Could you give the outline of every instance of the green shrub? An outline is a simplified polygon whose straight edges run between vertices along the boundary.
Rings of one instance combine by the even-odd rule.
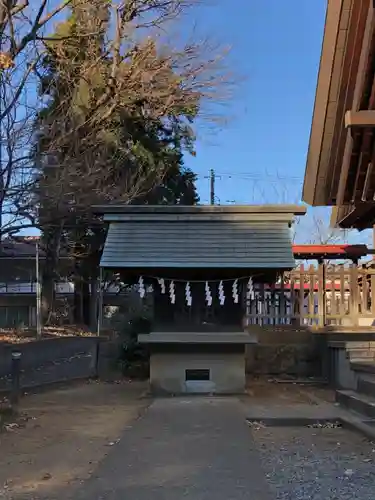
[[[120,335],[122,339],[120,349],[119,361],[124,375],[136,378],[147,378],[149,374],[149,353],[147,347],[138,342],[138,334],[149,334],[151,330],[151,321],[147,318],[143,316],[136,316],[128,321],[126,325],[124,326]]]

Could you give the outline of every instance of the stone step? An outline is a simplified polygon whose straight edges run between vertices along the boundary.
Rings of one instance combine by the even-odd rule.
[[[375,351],[362,349],[350,349],[352,350],[347,350],[346,354],[348,359],[353,360],[374,360],[375,362]]]
[[[349,390],[337,390],[336,393],[336,401],[342,406],[361,415],[365,415],[366,417],[375,418],[375,398],[372,397],[365,394],[361,394],[355,391]]]
[[[362,349],[375,349],[375,342],[371,341],[364,342],[358,341],[360,342],[354,341],[350,341],[352,342],[346,342],[345,347],[347,349],[357,349],[355,348]]]
[[[374,397],[375,397],[375,376],[370,374],[363,374],[363,373],[359,375],[357,382],[357,390],[359,393]]]
[[[352,370],[358,373],[366,373],[375,374],[375,361],[361,361],[359,362],[355,361],[351,361],[350,366]]]
[[[374,346],[370,347],[366,346],[348,346],[344,349],[348,352],[359,350],[364,351],[375,352],[375,348]]]

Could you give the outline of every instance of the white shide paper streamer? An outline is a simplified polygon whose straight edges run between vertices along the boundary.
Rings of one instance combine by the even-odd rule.
[[[175,292],[175,286],[173,281],[172,280],[169,286],[169,290],[170,298],[172,304],[175,304],[176,297]]]
[[[160,285],[162,295],[163,294],[167,293],[166,292],[165,280],[162,278],[158,278],[158,280],[157,280],[159,285]]]
[[[233,299],[235,303],[238,303],[239,299],[238,290],[238,280],[236,279],[233,284],[232,287],[232,293]]]
[[[188,306],[191,307],[192,303],[192,298],[190,284],[191,283],[187,282],[185,288],[185,293],[186,301]]]
[[[139,294],[141,298],[144,298],[146,292],[144,284],[144,281],[142,276],[140,276],[139,279],[138,283],[139,289]]]
[[[220,281],[218,289],[219,293],[219,301],[221,306],[223,306],[225,302],[225,296],[223,282],[224,281]]]
[[[247,299],[250,300],[254,300],[255,296],[254,290],[252,277],[250,277],[247,284]]]
[[[210,287],[207,281],[205,283],[205,287],[206,301],[208,306],[211,306],[212,304],[212,296],[211,292]]]

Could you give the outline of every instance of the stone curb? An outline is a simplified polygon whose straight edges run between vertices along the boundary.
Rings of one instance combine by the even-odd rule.
[[[375,442],[375,428],[367,423],[365,422],[371,422],[371,419],[361,419],[360,417],[350,413],[343,408],[339,408],[340,414],[337,419],[341,424],[344,428],[361,434],[370,440]],[[308,396],[311,400],[317,404],[327,404],[325,401],[321,400],[318,396],[314,395],[308,394]],[[373,422],[375,423],[375,419]]]
[[[27,385],[23,385],[20,389],[20,394],[22,397],[26,393],[30,394],[39,393],[52,390],[61,388],[67,386],[73,386],[73,385],[91,381],[92,380],[97,380],[97,377],[78,377],[74,378],[57,380],[50,382],[46,382],[38,384]],[[12,389],[10,388],[0,388],[0,397],[5,397],[11,395]]]
[[[299,417],[267,417],[265,418],[247,417],[246,420],[249,423],[257,423],[262,424],[266,427],[304,427],[317,425],[334,424],[341,424],[340,418],[333,417],[321,418]]]
[[[353,415],[344,415],[340,417],[340,421],[343,427],[361,434],[371,441],[375,441],[375,427],[369,425],[365,422],[369,422],[370,420],[364,421],[357,417]]]

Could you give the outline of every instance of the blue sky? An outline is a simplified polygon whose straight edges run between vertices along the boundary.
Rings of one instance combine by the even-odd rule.
[[[239,74],[243,80],[228,112],[233,117],[226,128],[214,137],[203,137],[198,141],[196,158],[188,159],[187,164],[200,175],[199,190],[203,203],[209,200],[209,181],[204,178],[210,168],[215,168],[219,177],[216,183],[218,197],[221,203],[234,200],[239,203],[276,202],[296,202],[300,197],[308,144],[319,62],[327,0],[244,0],[240,1],[218,0],[213,6],[204,8],[196,15],[198,26],[204,21],[207,31],[222,42],[232,47],[229,63],[234,72]]]
[[[195,15],[196,23],[220,42],[231,46],[229,65],[241,78],[237,94],[228,108],[228,114],[232,117],[227,126],[213,136],[209,133],[199,137],[197,145],[197,157],[187,158],[186,163],[199,175],[198,188],[202,203],[209,203],[209,169],[214,168],[217,174],[216,187],[217,200],[221,203],[295,203],[300,201],[312,116],[324,26],[327,0],[243,0],[235,2],[231,0],[216,0],[210,6],[201,8]],[[309,221],[313,213],[329,221],[329,209],[309,209]],[[308,239],[311,226],[307,220],[301,226],[301,241]],[[350,239],[357,242],[367,238],[364,234],[353,233]]]

